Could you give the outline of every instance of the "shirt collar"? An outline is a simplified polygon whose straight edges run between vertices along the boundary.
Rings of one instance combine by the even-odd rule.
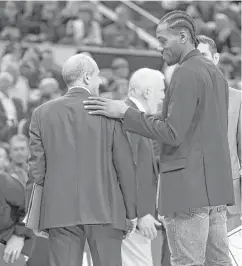
[[[145,108],[144,108],[140,102],[135,98],[133,97],[129,97],[129,98],[137,107],[141,112],[146,112]]]
[[[68,91],[69,91],[75,88],[81,88],[85,90],[91,94],[90,90],[84,87],[74,86],[68,89]]]
[[[194,56],[201,55],[200,51],[197,49],[195,49],[193,50],[186,55],[182,61],[182,62],[179,63],[180,65],[190,58]]]

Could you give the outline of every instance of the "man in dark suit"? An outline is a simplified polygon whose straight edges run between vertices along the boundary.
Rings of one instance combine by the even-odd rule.
[[[168,13],[161,19],[156,32],[160,45],[160,50],[164,59],[168,65],[178,64],[165,97],[162,118],[147,115],[128,106],[123,102],[93,97],[84,103],[86,108],[90,114],[101,114],[106,116],[123,118],[124,127],[129,131],[158,141],[163,144],[160,158],[161,184],[159,213],[164,216],[163,220],[166,228],[168,242],[171,254],[171,266],[206,265],[232,266],[229,254],[226,219],[227,205],[234,205],[234,198],[231,165],[229,147],[227,135],[228,129],[228,83],[219,69],[196,49],[198,42],[195,36],[196,27],[193,19],[183,11],[176,10]]]
[[[242,103],[241,98],[241,91],[237,90],[233,88],[229,87],[229,98],[228,121],[228,138],[230,151],[231,161],[233,180],[234,191],[235,197],[235,205],[228,207],[228,212],[227,214],[228,218],[227,227],[228,225],[228,231],[230,231],[241,225],[240,217],[241,215],[241,177],[240,173],[241,169],[241,111],[242,113],[241,106]],[[201,35],[197,37],[200,43],[199,42],[198,48],[203,55],[207,58],[211,60],[216,66],[219,62],[220,55],[217,51],[217,46],[213,39],[206,36]]]
[[[156,199],[157,192],[158,170],[157,162],[153,148],[153,144],[151,140],[138,135],[127,132],[127,134],[132,150],[133,158],[136,168],[137,190],[138,199],[137,204],[138,223],[137,230],[128,238],[123,241],[122,248],[122,260],[123,266],[153,266],[151,243],[157,236],[157,231],[156,226],[160,226],[160,222],[155,219]],[[129,106],[149,114],[153,114],[157,112],[158,103],[161,103],[164,96],[164,90],[165,86],[164,81],[164,77],[162,73],[156,70],[145,68],[136,71],[132,76],[129,85],[129,96],[126,102]],[[158,258],[160,266],[161,258]],[[161,249],[161,245],[157,247]],[[145,75],[145,81],[143,78]]]
[[[12,136],[16,134],[17,132],[17,127],[18,123],[24,116],[23,106],[21,102],[21,100],[9,97],[9,91],[11,88],[13,84],[13,78],[10,74],[6,72],[2,72],[1,74],[0,72],[0,137],[1,141],[8,142]]]
[[[91,95],[97,95],[100,81],[98,66],[93,59],[85,55],[79,54],[68,59],[64,64],[62,74],[69,91],[63,96],[42,105],[33,112],[30,127],[30,164],[29,179],[27,183],[28,199],[34,182],[43,185],[43,195],[41,208],[40,225],[41,230],[48,229],[50,243],[49,266],[78,266],[82,264],[84,244],[87,239],[95,266],[121,266],[121,245],[126,227],[126,218],[131,220],[132,227],[136,227],[136,202],[137,198],[136,189],[135,168],[129,143],[119,120],[108,119],[100,116],[91,117],[85,112],[81,103]]]

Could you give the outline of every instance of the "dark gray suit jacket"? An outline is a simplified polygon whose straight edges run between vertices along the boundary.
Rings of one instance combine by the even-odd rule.
[[[128,132],[127,131],[127,135],[132,149],[133,159],[136,167],[137,189],[137,194],[138,198],[137,203],[137,209],[138,217],[142,217],[148,214],[155,216],[156,199],[158,172],[157,162],[153,148],[153,144],[151,140],[142,136]],[[134,102],[127,98],[126,102],[128,105],[136,109],[138,109]]]
[[[180,211],[185,211],[189,208],[196,208],[205,206],[234,205],[234,197],[230,156],[227,133],[228,131],[228,85],[226,79],[218,68],[210,61],[202,56],[196,48],[186,56],[174,73],[172,77],[171,83],[166,95],[163,107],[163,117],[148,116],[133,108],[129,108],[125,114],[124,119],[124,127],[127,130],[158,141],[163,144],[160,157],[161,181],[160,214],[165,215]]]
[[[33,112],[30,128],[30,153],[31,151],[29,178],[27,185],[29,198],[31,188],[33,183],[43,184],[44,188],[41,212],[40,229],[85,224],[110,224],[115,228],[125,230],[126,217],[131,219],[136,217],[136,191],[135,168],[132,158],[131,149],[126,136],[119,121],[99,116],[91,116],[84,110],[82,102],[87,99],[90,95],[87,91],[81,88],[72,88],[66,95],[42,105]]]

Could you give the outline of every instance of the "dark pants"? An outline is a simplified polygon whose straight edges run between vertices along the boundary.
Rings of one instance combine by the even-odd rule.
[[[123,234],[121,230],[114,229],[107,225],[80,225],[78,226],[67,227],[61,228],[55,228],[49,229],[49,239],[50,251],[49,258],[49,266],[78,266],[82,265],[84,247],[86,239],[88,242],[94,266],[122,266],[121,253],[121,246]]]

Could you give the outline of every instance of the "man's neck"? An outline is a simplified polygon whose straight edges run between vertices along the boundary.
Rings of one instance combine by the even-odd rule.
[[[189,45],[183,52],[180,58],[179,65],[182,61],[183,63],[184,58],[192,51],[196,49],[195,48],[192,44],[191,46]]]
[[[140,111],[148,112],[147,111],[147,106],[139,99],[138,99],[135,97],[130,96],[129,98],[137,107]]]
[[[86,88],[84,85],[80,85],[76,84],[76,85],[71,86],[68,88],[68,92],[69,91],[75,88],[79,88],[83,89],[87,91],[91,94],[91,93],[90,89]]]

